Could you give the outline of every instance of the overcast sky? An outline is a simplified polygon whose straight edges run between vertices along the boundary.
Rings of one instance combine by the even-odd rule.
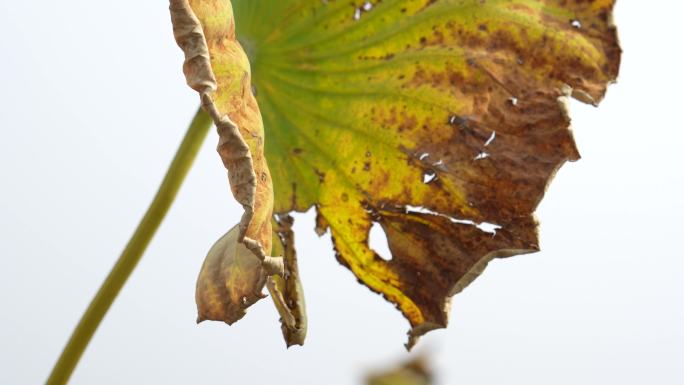
[[[684,189],[682,153],[682,98],[684,62],[680,43],[684,6],[674,0],[620,0],[615,11],[624,53],[620,79],[599,109],[572,103],[573,127],[583,160],[562,167],[540,207],[542,253],[495,261],[477,281],[454,299],[449,329],[429,333],[417,350],[432,353],[441,384],[541,385],[558,384],[684,384],[684,256],[681,231]],[[122,249],[154,193],[196,107],[197,95],[186,86],[181,71],[182,54],[173,41],[166,1],[18,1],[0,0],[0,384],[38,384],[44,381],[81,314]],[[212,131],[172,210],[133,276],[108,314],[74,374],[72,384],[232,384],[327,385],[357,384],[366,371],[406,357],[403,346],[408,324],[390,304],[357,283],[353,275],[334,260],[329,237],[316,237],[311,213],[296,216],[296,239],[311,325],[306,346],[285,349],[274,308],[268,300],[261,301],[234,327],[213,323],[195,324],[194,282],[207,249],[239,216],[242,210],[231,198],[224,170],[215,152],[216,134]]]

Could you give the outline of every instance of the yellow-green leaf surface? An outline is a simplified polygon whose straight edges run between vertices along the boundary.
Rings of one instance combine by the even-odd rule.
[[[447,325],[449,298],[473,280],[492,258],[538,251],[537,224],[533,214],[553,174],[565,161],[579,159],[563,103],[569,94],[585,102],[598,103],[619,70],[620,50],[612,20],[613,0],[233,0],[237,36],[250,60],[255,94],[264,119],[266,153],[274,183],[276,214],[317,208],[319,233],[329,228],[338,260],[354,272],[360,281],[396,305],[411,323],[409,346],[424,332]],[[369,230],[377,222],[387,235],[392,258],[386,261],[368,246]]]

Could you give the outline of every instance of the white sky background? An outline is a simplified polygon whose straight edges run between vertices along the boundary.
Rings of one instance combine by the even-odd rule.
[[[449,329],[429,333],[417,349],[432,353],[441,384],[622,384],[684,384],[684,257],[681,232],[684,189],[682,174],[682,98],[684,62],[680,44],[684,4],[673,0],[620,0],[615,11],[624,52],[621,76],[599,109],[572,104],[573,125],[583,160],[562,167],[540,207],[542,253],[495,261],[478,280],[454,299]],[[166,1],[0,1],[0,384],[36,384],[44,381],[81,314],[122,249],[154,193],[196,107],[197,95],[186,86],[181,71],[182,54],[173,41]],[[403,347],[408,324],[390,304],[357,283],[353,275],[334,260],[328,235],[320,239],[313,232],[313,214],[296,215],[296,238],[309,314],[309,333],[306,346],[285,350],[275,310],[268,299],[255,304],[244,319],[232,327],[217,323],[195,324],[194,282],[205,254],[212,243],[239,218],[241,210],[230,195],[226,175],[214,149],[217,139],[212,131],[172,210],[133,276],[108,314],[74,374],[72,384],[179,384],[216,383],[234,385],[282,384],[313,385],[359,384],[364,372],[406,358]]]

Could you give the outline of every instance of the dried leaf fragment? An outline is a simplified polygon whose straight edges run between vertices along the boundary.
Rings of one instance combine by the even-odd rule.
[[[303,289],[300,278],[294,241],[294,234],[292,230],[293,218],[289,216],[283,216],[277,219],[277,232],[274,232],[273,251],[274,255],[282,255],[285,262],[285,275],[269,277],[267,286],[276,307],[281,317],[281,327],[287,347],[294,345],[303,345],[307,331],[307,316]]]

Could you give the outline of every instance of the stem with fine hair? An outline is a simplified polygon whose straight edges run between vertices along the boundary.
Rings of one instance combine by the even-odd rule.
[[[83,353],[105,315],[142,256],[173,202],[206,137],[212,122],[209,116],[200,109],[195,115],[153,200],[128,243],[117,261],[86,310],[72,334],[47,380],[46,385],[59,385],[66,384]]]

